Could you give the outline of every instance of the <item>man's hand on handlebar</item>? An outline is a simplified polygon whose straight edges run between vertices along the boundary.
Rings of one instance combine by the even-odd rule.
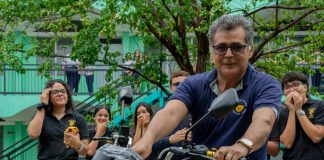
[[[248,148],[239,143],[235,143],[234,145],[230,146],[222,147],[216,152],[217,160],[238,160],[243,157],[246,157],[248,153]]]

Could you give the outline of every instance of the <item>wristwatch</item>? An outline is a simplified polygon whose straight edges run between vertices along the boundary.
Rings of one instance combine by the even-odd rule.
[[[38,112],[39,111],[43,108],[46,110],[50,109],[49,108],[49,105],[42,102],[43,103],[39,103],[36,108],[37,108]]]
[[[253,142],[246,138],[242,138],[240,139],[235,143],[240,143],[241,144],[248,149],[248,153],[247,153],[248,155],[253,148]]]
[[[82,152],[85,147],[85,146],[81,141],[81,147],[80,145],[79,149],[77,149],[78,152]]]
[[[297,117],[301,116],[306,115],[305,112],[306,111],[300,110],[296,111],[296,113]]]

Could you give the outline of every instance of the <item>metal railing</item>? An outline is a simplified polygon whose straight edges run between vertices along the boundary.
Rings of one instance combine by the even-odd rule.
[[[45,82],[49,80],[39,73],[37,69],[38,65],[27,64],[22,67],[26,69],[24,74],[18,74],[16,70],[9,68],[6,65],[0,72],[0,94],[40,94],[45,85]],[[95,69],[91,69],[94,73],[93,92],[97,92],[99,88],[107,83],[105,80],[105,76],[109,66],[101,65],[95,65]],[[48,72],[50,72],[50,76],[54,79],[58,79],[67,80],[65,72],[68,69],[59,68],[61,69],[52,69]],[[85,76],[80,75],[78,94],[88,94],[88,91]],[[123,70],[119,69],[113,73],[113,80],[117,79],[123,75]],[[90,69],[81,69],[78,71],[86,71]]]

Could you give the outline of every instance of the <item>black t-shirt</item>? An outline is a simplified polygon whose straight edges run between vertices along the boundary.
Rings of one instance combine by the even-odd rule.
[[[324,158],[324,142],[323,138],[319,143],[313,143],[312,141],[305,132],[302,127],[297,117],[296,118],[296,136],[293,144],[291,148],[289,149],[284,149],[283,159],[286,160],[319,160]],[[319,125],[324,125],[324,101],[310,99],[308,96],[308,100],[302,107],[302,108],[305,112],[307,117],[310,121],[312,124]],[[280,123],[279,121],[280,129],[280,134],[282,134],[286,126],[288,119],[288,112],[289,114],[288,108],[284,108],[280,114]]]
[[[274,141],[278,142],[278,146],[280,142],[280,135],[279,131],[280,133],[279,126],[279,120],[276,120],[273,127],[268,139],[270,141]],[[268,153],[267,158],[269,160],[270,160],[270,156]]]
[[[70,126],[71,123],[74,123],[79,130],[80,140],[88,139],[89,134],[88,133],[88,128],[86,122],[81,114],[71,110],[68,110],[66,114],[59,120],[56,117],[49,113],[46,113],[43,123],[41,134],[39,138],[39,148],[38,159],[43,160],[73,160],[71,159],[78,160],[78,154],[76,150],[72,148],[66,148],[64,144],[64,133],[66,128]]]
[[[91,129],[90,131],[89,129],[89,143],[91,143],[91,142],[94,137],[96,133],[96,130],[95,129]],[[104,135],[102,136],[105,137],[112,137],[112,134],[114,131],[108,128],[106,128],[106,131]],[[97,149],[106,144],[108,143],[105,141],[100,141],[99,140],[98,145],[96,149]],[[91,160],[93,156],[86,156],[86,158],[87,160]]]

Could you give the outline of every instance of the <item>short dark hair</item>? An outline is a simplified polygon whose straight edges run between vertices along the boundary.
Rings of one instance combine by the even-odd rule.
[[[294,71],[292,71],[287,73],[282,77],[281,82],[282,89],[284,89],[284,85],[290,82],[297,81],[299,81],[308,86],[308,78],[302,73]]]
[[[108,113],[109,117],[109,120],[111,120],[111,115],[109,107],[106,107],[105,105],[101,105],[97,107],[96,107],[93,114],[93,117],[95,117],[95,116],[101,109],[105,109]]]
[[[187,77],[191,75],[187,72],[185,71],[177,71],[172,73],[169,82],[170,80],[170,85],[172,85],[172,79],[178,77]]]
[[[50,88],[52,88],[55,83],[59,83],[63,85],[67,92],[68,98],[68,100],[66,106],[66,111],[71,108],[73,111],[74,109],[74,108],[72,96],[70,88],[70,86],[62,80],[60,79],[54,79],[49,81],[48,81],[45,86],[45,89]],[[54,111],[53,110],[52,108],[53,106],[53,105],[50,99],[49,97],[49,99],[50,112]],[[49,92],[49,96],[50,98],[51,94],[51,92]]]
[[[231,31],[239,27],[241,27],[244,29],[246,36],[246,43],[250,46],[254,45],[253,44],[253,28],[251,23],[248,19],[243,16],[235,15],[228,15],[228,14],[220,17],[213,22],[209,29],[208,36],[210,45],[213,45],[214,38],[215,34],[219,31]]]
[[[134,116],[133,114],[134,120],[134,127],[136,132],[137,120],[137,111],[139,107],[144,106],[149,113],[150,115],[150,120],[152,120],[153,116],[153,111],[151,105],[147,104],[149,103],[142,102],[140,103],[136,106]]]

